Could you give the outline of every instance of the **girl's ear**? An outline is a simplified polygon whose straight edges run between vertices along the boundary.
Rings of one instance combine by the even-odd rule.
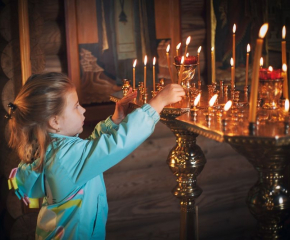
[[[48,122],[49,128],[52,130],[57,131],[59,128],[59,121],[58,116],[54,116],[50,118]]]

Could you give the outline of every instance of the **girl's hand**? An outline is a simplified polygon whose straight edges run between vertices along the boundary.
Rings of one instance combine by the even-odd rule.
[[[116,124],[118,124],[126,117],[128,108],[129,106],[129,102],[133,100],[133,99],[137,97],[137,91],[133,92],[132,93],[132,88],[130,88],[126,96],[124,97],[116,103],[114,114],[112,116],[112,121]]]
[[[156,97],[150,100],[149,103],[159,114],[165,106],[169,104],[177,102],[182,100],[182,96],[185,96],[185,92],[182,87],[178,84],[168,84],[158,93]]]

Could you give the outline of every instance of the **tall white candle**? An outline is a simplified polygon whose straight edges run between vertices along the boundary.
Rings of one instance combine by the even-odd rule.
[[[248,86],[248,75],[249,61],[250,46],[248,43],[247,48],[246,63],[246,73],[245,82],[245,86]]]
[[[156,57],[154,57],[153,60],[153,90],[155,93],[155,69]]]
[[[144,92],[146,95],[146,78],[147,78],[146,74],[147,68],[146,70],[147,60],[147,55],[145,55],[144,60]]]
[[[135,89],[135,68],[137,63],[137,59],[136,58],[133,64],[133,89]]]
[[[256,41],[256,46],[254,58],[252,74],[251,91],[250,100],[249,117],[249,121],[250,123],[254,123],[256,122],[257,102],[258,91],[259,77],[259,60],[261,56],[262,48],[263,44],[263,40],[267,32],[268,28],[268,23],[265,23],[260,29],[259,33],[259,37]]]

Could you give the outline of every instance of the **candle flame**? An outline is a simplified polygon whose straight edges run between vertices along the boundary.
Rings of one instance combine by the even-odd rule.
[[[184,62],[184,56],[182,56],[181,60],[181,64],[185,63]]]
[[[247,52],[250,52],[251,51],[250,44],[247,44]]]
[[[287,65],[285,64],[283,64],[282,67],[283,72],[287,72]]]
[[[233,32],[235,35],[236,29],[236,24],[234,24],[233,27]]]
[[[189,55],[189,53],[186,53],[186,57],[190,56]]]
[[[268,30],[268,23],[265,23],[265,25],[264,23],[260,29],[259,34],[259,38],[264,38]]]
[[[211,50],[212,53],[214,51],[214,47],[212,47]]]
[[[224,111],[228,111],[231,107],[232,105],[232,101],[231,100],[227,101],[227,102],[224,107]]]
[[[191,38],[190,36],[189,36],[186,41],[186,45],[189,45]]]
[[[285,102],[285,111],[288,112],[289,110],[289,99],[286,99]]]
[[[201,46],[199,47],[197,53],[198,51],[198,55],[201,51],[202,47]]]
[[[179,49],[181,45],[181,42],[176,46],[176,50],[180,50]]]
[[[201,96],[200,92],[196,98],[195,98],[194,102],[194,106],[197,106],[198,102],[199,103]]]
[[[217,99],[218,95],[219,94],[215,94],[210,100],[209,102],[209,106],[212,107]]]
[[[145,55],[144,60],[144,64],[146,67],[147,61],[147,55]]]
[[[233,68],[234,64],[234,61],[232,57],[230,60],[231,67],[232,66]]]
[[[170,44],[169,43],[166,49],[166,52],[169,53],[170,48]]]
[[[155,66],[156,61],[156,57],[154,57],[153,60],[153,65]]]
[[[271,73],[273,71],[273,67],[271,66],[269,66],[268,69]]]
[[[264,66],[263,65],[263,57],[261,57],[260,60],[260,67]]]
[[[286,36],[286,29],[285,24],[282,29],[282,39],[285,40]]]
[[[136,58],[133,64],[134,69],[135,68],[137,63],[137,59]]]

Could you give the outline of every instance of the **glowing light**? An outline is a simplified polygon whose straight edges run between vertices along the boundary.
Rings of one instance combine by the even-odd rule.
[[[282,29],[282,39],[285,40],[286,36],[286,29],[285,24]]]
[[[189,44],[191,40],[191,37],[189,36],[186,41],[186,45],[190,45]]]
[[[261,57],[260,60],[260,67],[264,66],[263,65],[263,60],[264,62],[263,57]]]
[[[231,107],[232,105],[232,101],[230,100],[225,104],[224,109],[224,111],[228,111]]]
[[[197,53],[198,51],[198,55],[201,51],[202,47],[201,46],[199,47]]]
[[[170,44],[169,43],[166,49],[166,52],[169,53],[170,48]]]
[[[181,66],[184,62],[184,56],[182,56],[181,61]]]
[[[233,33],[237,32],[236,31],[236,24],[234,24],[233,27]]]
[[[279,199],[279,204],[283,204],[283,198],[281,196]]]
[[[176,50],[180,50],[179,49],[181,45],[181,42],[176,46]]]
[[[268,23],[265,23],[265,25],[264,23],[260,29],[259,34],[259,38],[264,38],[268,30]]]
[[[201,96],[200,92],[196,98],[195,97],[194,103],[195,108],[196,107],[200,100]]]
[[[285,102],[285,108],[284,108],[287,113],[289,110],[289,99],[286,99]]]
[[[153,60],[153,65],[155,65],[156,61],[156,57],[154,57]]]
[[[209,102],[209,106],[212,107],[217,99],[218,95],[219,94],[215,94],[210,100]]]
[[[231,57],[230,62],[230,63],[233,68],[234,62],[233,57],[232,59]]]
[[[144,60],[144,64],[146,67],[147,63],[147,55],[145,55]]]
[[[268,69],[271,73],[273,71],[273,67],[271,66],[269,66]]]
[[[283,64],[282,68],[283,72],[287,72],[287,65],[285,64]]]
[[[250,52],[251,51],[250,44],[247,44],[247,52]]]
[[[137,59],[136,58],[133,64],[134,69],[135,68],[137,63]]]

